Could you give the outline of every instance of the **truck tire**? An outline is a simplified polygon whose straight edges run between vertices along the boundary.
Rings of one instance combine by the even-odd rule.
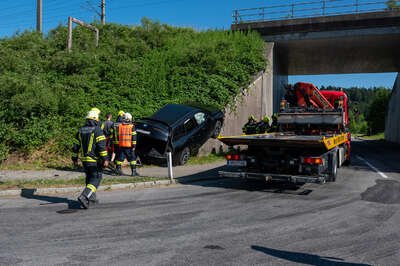
[[[330,182],[334,182],[336,181],[338,165],[337,153],[335,152],[329,155],[328,173],[328,177],[327,181]]]

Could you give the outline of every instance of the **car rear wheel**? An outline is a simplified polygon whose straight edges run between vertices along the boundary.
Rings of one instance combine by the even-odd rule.
[[[173,163],[175,166],[178,165],[185,165],[188,161],[190,157],[190,149],[187,147],[186,147],[179,152],[178,152],[173,155]]]
[[[219,120],[218,120],[215,125],[214,128],[213,132],[211,136],[212,138],[216,138],[220,135],[222,128],[222,122]]]

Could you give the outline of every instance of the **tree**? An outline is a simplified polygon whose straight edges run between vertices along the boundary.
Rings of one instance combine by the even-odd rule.
[[[398,4],[398,0],[389,0],[387,1],[386,2],[387,7],[386,9],[390,11],[400,11],[400,6]]]
[[[385,128],[385,118],[387,110],[388,103],[390,99],[390,90],[379,90],[375,98],[369,107],[369,110],[367,120],[372,132],[372,133],[376,133],[383,132]]]

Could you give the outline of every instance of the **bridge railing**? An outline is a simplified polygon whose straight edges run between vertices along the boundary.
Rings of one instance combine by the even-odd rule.
[[[249,22],[269,21],[278,20],[315,17],[323,16],[342,15],[346,14],[363,13],[382,11],[400,10],[400,0],[394,0],[390,1],[386,0],[313,0],[300,2],[294,1],[290,4],[284,4],[261,7],[257,8],[239,9],[233,11],[233,24],[237,24]]]

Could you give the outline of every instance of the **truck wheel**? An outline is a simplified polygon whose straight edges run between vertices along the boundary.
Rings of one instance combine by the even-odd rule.
[[[179,165],[183,165],[187,163],[190,157],[190,149],[187,147],[185,147],[185,148],[173,155],[173,164],[174,166]]]
[[[337,171],[338,167],[337,168],[338,162],[337,157],[337,153],[333,153],[328,157],[330,158],[329,161],[328,175],[328,179],[327,181],[331,182],[335,182],[336,180],[337,175]]]

